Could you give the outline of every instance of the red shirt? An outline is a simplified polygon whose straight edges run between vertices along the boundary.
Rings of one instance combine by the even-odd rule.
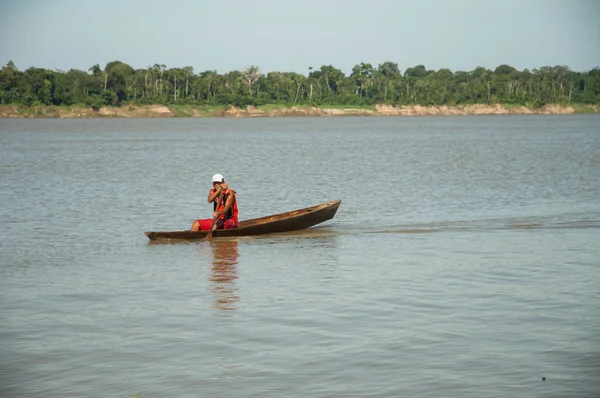
[[[219,218],[227,220],[228,219],[234,219],[237,223],[238,217],[238,211],[237,202],[235,194],[235,191],[231,190],[232,189],[228,189],[222,192],[221,199],[217,205],[217,200],[213,201],[214,207],[214,211],[220,211],[224,208],[228,198],[229,198],[229,195],[234,195],[233,202],[229,210],[224,214],[219,217]],[[215,188],[211,189],[211,194],[215,192]]]

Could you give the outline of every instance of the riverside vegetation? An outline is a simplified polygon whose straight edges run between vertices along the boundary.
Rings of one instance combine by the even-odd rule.
[[[222,74],[213,71],[195,73],[191,66],[167,69],[166,65],[158,63],[143,69],[135,69],[121,61],[108,62],[103,69],[97,64],[85,71],[74,69],[63,71],[32,67],[22,72],[10,60],[0,71],[0,117],[79,117],[102,116],[132,117],[181,116],[291,116],[485,114],[528,113],[595,113],[600,103],[600,67],[584,72],[576,72],[565,66],[545,66],[538,69],[520,71],[509,65],[501,65],[492,70],[477,66],[473,71],[429,70],[422,65],[408,68],[402,73],[395,62],[384,62],[376,67],[368,63],[356,64],[348,76],[332,65],[324,65],[317,69],[309,66],[307,75],[295,72],[270,72],[264,75],[256,65]]]

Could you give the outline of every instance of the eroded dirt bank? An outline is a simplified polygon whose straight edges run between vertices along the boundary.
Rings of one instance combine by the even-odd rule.
[[[121,107],[104,107],[97,110],[79,107],[43,107],[27,108],[16,106],[0,106],[0,118],[33,118],[37,117],[58,118],[113,117],[132,118],[154,118],[189,117],[274,117],[297,116],[319,116],[323,117],[336,116],[421,116],[444,115],[494,115],[527,114],[568,114],[579,113],[573,107],[560,105],[549,105],[536,109],[532,109],[525,107],[506,107],[500,104],[492,105],[481,104],[460,106],[395,106],[379,104],[372,109],[349,108],[339,107],[334,108],[306,106],[298,107],[294,106],[287,108],[280,107],[263,109],[252,106],[242,109],[232,106],[227,109],[220,108],[190,107],[176,109],[160,105],[146,105],[140,106],[128,105]],[[589,112],[598,112],[598,108],[590,105]]]

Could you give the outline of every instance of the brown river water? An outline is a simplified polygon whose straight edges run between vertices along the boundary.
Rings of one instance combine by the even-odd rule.
[[[0,376],[0,397],[258,397],[598,397],[600,386],[600,115],[532,116],[341,118],[0,120]],[[211,207],[205,202],[212,174],[221,173],[237,192],[241,220],[343,199],[335,219],[308,230],[280,235],[182,243],[151,244],[143,231],[187,229],[193,219],[210,217]]]

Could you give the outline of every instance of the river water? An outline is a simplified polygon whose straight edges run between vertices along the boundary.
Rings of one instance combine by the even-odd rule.
[[[598,397],[600,388],[600,116],[577,116],[518,116],[357,118],[0,120],[0,396],[7,397],[350,397]],[[284,235],[181,243],[150,244],[143,231],[188,229],[193,219],[211,217],[206,198],[214,173],[221,173],[237,192],[241,219],[269,215],[337,199],[344,200],[334,219],[314,228]]]

